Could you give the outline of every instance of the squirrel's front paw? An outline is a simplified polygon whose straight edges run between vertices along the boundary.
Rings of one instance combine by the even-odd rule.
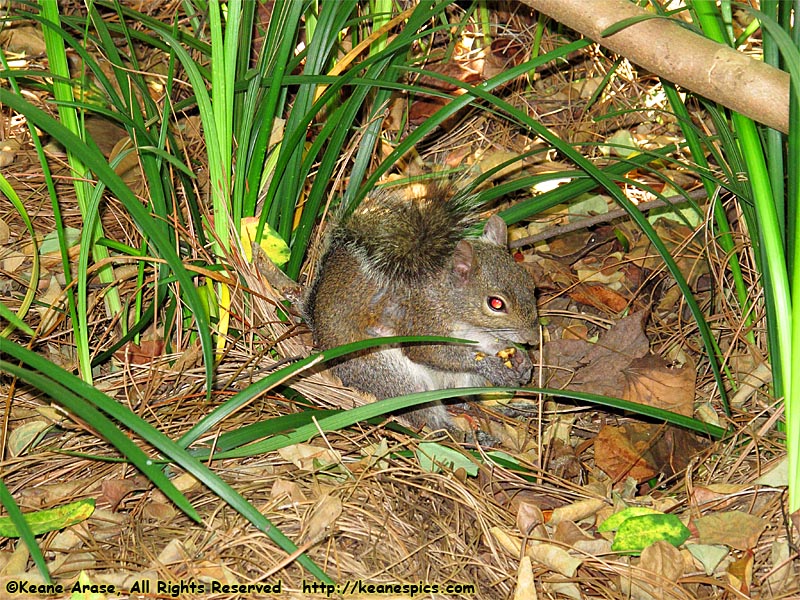
[[[497,386],[510,387],[528,383],[531,377],[532,369],[532,364],[527,353],[514,347],[510,347],[499,351],[494,355],[490,355],[480,352],[475,353],[475,357],[478,373]]]

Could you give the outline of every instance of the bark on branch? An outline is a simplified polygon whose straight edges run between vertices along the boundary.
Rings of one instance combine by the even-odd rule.
[[[749,57],[729,47],[709,40],[688,30],[674,22],[664,19],[652,19],[632,25],[609,37],[602,37],[601,32],[619,21],[648,13],[628,0],[521,0],[526,4],[663,78],[782,132],[788,132],[789,112],[789,74]]]

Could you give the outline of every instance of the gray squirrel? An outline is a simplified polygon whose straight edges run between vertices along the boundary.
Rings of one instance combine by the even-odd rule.
[[[478,344],[414,344],[377,348],[344,358],[332,368],[345,385],[367,392],[380,399],[421,391],[474,386],[514,386],[529,383],[533,366],[526,351],[516,348],[514,344],[535,344],[539,338],[534,288],[530,275],[512,259],[507,248],[507,226],[499,216],[489,218],[480,237],[468,237],[475,212],[471,202],[462,198],[450,185],[433,184],[418,198],[407,199],[404,194],[385,190],[364,201],[351,216],[334,228],[305,301],[305,310],[315,343],[321,350],[369,338],[388,336],[433,335],[472,340]],[[404,415],[413,426],[453,429],[449,415],[441,403],[432,403]]]

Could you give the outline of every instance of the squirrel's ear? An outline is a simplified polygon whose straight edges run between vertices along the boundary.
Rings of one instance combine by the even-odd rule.
[[[473,247],[469,241],[465,240],[460,240],[456,246],[453,257],[453,271],[459,281],[466,283],[468,281],[475,262]]]
[[[506,224],[502,218],[496,215],[492,215],[486,222],[481,239],[489,243],[500,246],[505,247],[507,246],[507,228]]]

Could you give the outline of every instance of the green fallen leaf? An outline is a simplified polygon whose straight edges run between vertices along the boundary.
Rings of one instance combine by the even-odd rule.
[[[620,525],[612,545],[612,550],[626,554],[638,555],[647,547],[658,541],[665,541],[677,547],[689,538],[691,533],[678,517],[672,514],[650,514],[628,518]]]
[[[632,506],[624,509],[612,515],[606,519],[598,526],[597,531],[600,532],[614,531],[618,529],[623,522],[628,519],[633,517],[651,514],[664,514],[653,509],[645,507]]]
[[[290,258],[291,252],[285,241],[269,224],[265,224],[262,237],[259,241],[259,244],[269,258],[275,265],[279,267],[285,264]],[[242,218],[240,233],[245,254],[248,261],[252,261],[252,244],[256,234],[259,219],[255,217]]]
[[[55,253],[60,251],[60,241],[57,232],[53,231],[45,236],[40,247],[39,252],[43,254]],[[70,248],[78,244],[81,232],[80,230],[72,227],[64,227],[64,235],[67,247]]]
[[[434,473],[440,471],[442,466],[451,468],[454,471],[462,467],[469,476],[475,476],[478,472],[478,466],[468,457],[456,450],[437,443],[429,442],[419,444],[416,454],[420,465],[423,470]]]
[[[38,535],[52,531],[62,529],[86,520],[95,510],[95,500],[90,498],[76,501],[62,506],[35,512],[27,513],[23,515],[34,535]],[[9,517],[1,517],[0,522],[0,536],[12,538],[19,537],[19,533]]]

